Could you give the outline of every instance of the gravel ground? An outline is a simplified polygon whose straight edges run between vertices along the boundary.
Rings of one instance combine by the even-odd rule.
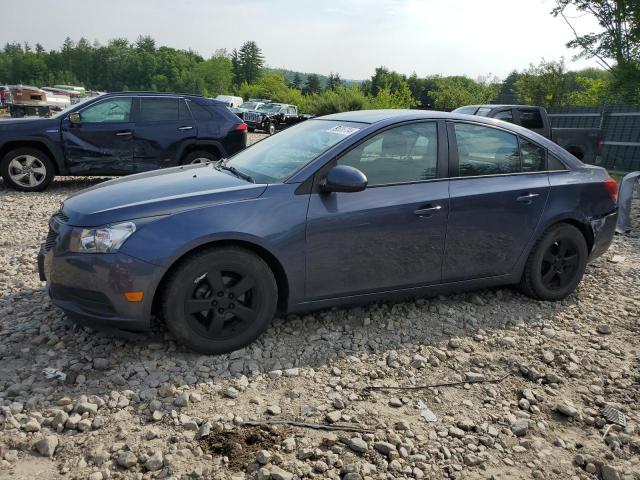
[[[98,480],[112,478],[326,479],[473,478],[520,479],[639,479],[640,329],[640,235],[617,236],[611,249],[589,267],[578,292],[559,303],[534,302],[509,287],[396,304],[380,304],[276,319],[266,334],[246,349],[227,355],[204,357],[185,350],[164,331],[147,340],[125,341],[73,326],[50,302],[36,274],[35,256],[46,234],[47,220],[67,195],[96,183],[101,179],[59,178],[45,193],[29,194],[13,192],[0,183],[0,479],[65,478]],[[247,421],[292,420],[354,430],[320,430],[297,426],[248,427]],[[497,382],[408,390],[374,390],[370,385],[405,386],[493,379]],[[609,404],[625,414],[626,428],[608,423],[600,410]],[[65,373],[66,379],[47,378],[46,367]],[[635,210],[635,226],[640,225],[640,211]]]

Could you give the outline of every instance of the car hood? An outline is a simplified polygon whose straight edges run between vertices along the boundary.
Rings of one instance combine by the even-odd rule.
[[[205,164],[170,168],[130,176],[105,182],[75,194],[65,200],[63,206],[63,213],[68,218],[67,223],[74,226],[97,226],[146,217],[166,215],[214,204],[246,200],[259,197],[266,188],[266,184],[254,184],[236,177],[229,172],[217,170],[213,164]]]
[[[0,132],[7,131],[15,132],[17,130],[23,131],[32,129],[39,132],[43,129],[48,128],[59,128],[59,119],[36,117],[28,117],[26,118],[18,118],[0,119]]]

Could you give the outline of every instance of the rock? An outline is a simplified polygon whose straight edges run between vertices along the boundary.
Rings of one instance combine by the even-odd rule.
[[[554,361],[555,357],[554,353],[550,351],[544,351],[542,357],[543,362],[547,364],[551,364]]]
[[[271,415],[280,415],[282,412],[282,410],[280,406],[276,405],[270,405],[268,406],[267,407],[267,413]]]
[[[275,465],[270,467],[270,480],[293,480],[294,477],[292,473],[290,473]]]
[[[88,414],[94,415],[97,413],[98,409],[98,405],[92,403],[86,402],[79,402],[76,407],[76,412],[80,414],[81,415],[85,413],[90,413]]]
[[[232,387],[229,387],[224,391],[224,395],[229,398],[234,399],[235,399],[239,396],[239,392],[236,388]]]
[[[575,417],[578,413],[576,408],[568,403],[564,402],[560,402],[555,405],[554,410],[568,417]]]
[[[4,453],[4,459],[8,462],[12,463],[16,461],[18,458],[18,451],[16,450],[6,450]]]
[[[334,411],[329,412],[325,415],[325,419],[330,423],[334,423],[339,421],[342,417],[342,413],[338,410],[334,410]]]
[[[178,407],[186,407],[189,403],[189,395],[187,392],[183,392],[175,398],[173,404]]]
[[[157,410],[155,410],[152,414],[152,419],[154,422],[158,422],[162,419],[164,415],[161,411]]]
[[[268,451],[266,450],[261,450],[257,452],[256,456],[256,460],[259,464],[264,465],[268,464],[274,456]]]
[[[389,406],[396,408],[402,407],[403,405],[402,401],[398,398],[394,397],[389,400]]]
[[[511,424],[511,430],[513,434],[517,437],[523,437],[527,434],[529,426],[529,421],[526,419],[519,419]]]
[[[597,332],[601,334],[606,335],[611,334],[611,327],[607,324],[601,324],[597,325]]]
[[[58,410],[55,415],[53,419],[51,424],[53,428],[57,428],[60,424],[63,428],[66,423],[69,417],[69,416],[66,412],[62,410]]]
[[[101,370],[105,370],[109,369],[110,363],[110,361],[106,358],[95,358],[93,361],[93,365],[95,369]]]
[[[465,381],[470,383],[477,382],[485,380],[485,375],[481,373],[474,372],[468,371],[470,372],[465,372]]]
[[[448,343],[448,347],[452,349],[457,349],[461,347],[462,343],[460,339],[456,338],[451,338]]]
[[[47,457],[51,457],[54,455],[55,451],[59,444],[59,441],[57,437],[53,435],[48,435],[36,442],[35,445],[36,450],[43,456]]]
[[[93,472],[88,476],[88,480],[103,480],[104,478],[102,472],[97,471],[99,472]]]
[[[136,456],[133,452],[129,451],[120,451],[115,459],[117,463],[124,468],[129,469],[137,464],[138,460]]]
[[[391,444],[392,443],[381,441],[379,441],[374,443],[374,449],[380,453],[388,457],[390,457],[392,453],[396,451],[396,449],[395,445]]]
[[[164,459],[161,450],[156,450],[148,459],[143,466],[149,471],[155,471],[160,470],[163,466]]]
[[[81,432],[83,432],[90,431],[92,427],[92,422],[90,419],[86,418],[79,421],[77,425],[77,430]]]
[[[41,427],[39,422],[35,419],[34,418],[30,418],[22,427],[26,432],[36,432],[40,431]]]
[[[368,445],[366,441],[359,437],[352,437],[347,441],[347,445],[354,451],[359,453],[363,453],[367,451],[368,449]]]
[[[602,480],[620,480],[620,476],[616,468],[609,465],[602,465],[600,471],[600,473]]]
[[[465,431],[470,431],[474,429],[475,425],[473,421],[467,418],[463,418],[457,422],[457,426],[461,429]]]

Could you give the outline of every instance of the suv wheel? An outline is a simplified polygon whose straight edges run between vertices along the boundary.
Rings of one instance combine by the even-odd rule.
[[[586,267],[588,256],[588,247],[582,232],[572,225],[561,223],[550,227],[538,241],[532,250],[526,264],[519,288],[527,295],[537,299],[552,301],[562,300],[574,290],[582,279]]]
[[[274,123],[270,122],[267,127],[267,133],[270,135],[272,135],[276,133],[276,128]]]
[[[167,326],[182,343],[199,352],[210,354],[224,353],[239,349],[250,343],[268,328],[275,312],[277,303],[277,285],[271,269],[259,256],[247,250],[233,247],[208,249],[191,256],[181,263],[168,279],[163,301],[163,312]]]
[[[182,165],[191,164],[199,164],[211,162],[214,162],[218,160],[217,156],[207,151],[195,151],[186,155],[181,163]]]
[[[0,162],[0,174],[8,185],[16,190],[25,191],[42,191],[50,184],[55,175],[53,163],[47,154],[40,150],[33,148],[17,148],[7,153]]]

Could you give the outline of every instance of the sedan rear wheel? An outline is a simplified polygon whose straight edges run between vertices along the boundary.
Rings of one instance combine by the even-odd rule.
[[[163,309],[167,325],[180,341],[196,351],[209,354],[229,352],[241,348],[254,340],[269,326],[277,306],[277,288],[274,276],[268,265],[259,257],[252,252],[238,248],[228,247],[210,249],[187,258],[172,274],[168,282],[165,294]]]
[[[9,186],[15,189],[23,191],[40,191],[46,188],[52,180],[55,174],[53,164],[48,156],[38,149],[30,148],[18,148],[7,153],[0,163],[0,173]]]
[[[562,223],[553,226],[544,233],[533,249],[525,267],[520,286],[524,293],[534,298],[554,301],[563,299],[573,291],[582,279],[586,267],[588,256],[588,248],[582,232],[572,225]]]

